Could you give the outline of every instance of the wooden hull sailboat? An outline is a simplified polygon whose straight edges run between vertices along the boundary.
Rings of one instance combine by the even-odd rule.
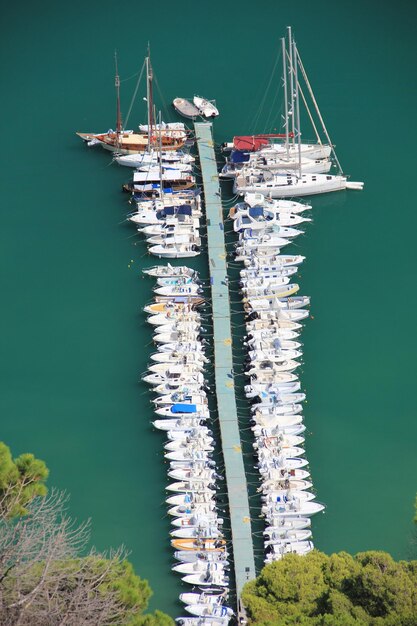
[[[184,146],[188,134],[183,130],[169,127],[161,128],[155,124],[153,108],[153,93],[152,89],[153,73],[149,53],[145,60],[147,79],[147,93],[148,123],[142,133],[123,129],[120,105],[120,79],[118,73],[116,57],[116,73],[115,82],[117,101],[116,131],[110,130],[104,133],[86,133],[76,132],[78,136],[90,145],[101,145],[104,149],[124,155],[150,151],[158,152],[162,150],[167,151],[176,150]]]

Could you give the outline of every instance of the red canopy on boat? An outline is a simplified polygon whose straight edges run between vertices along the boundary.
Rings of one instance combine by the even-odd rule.
[[[286,138],[286,134],[259,134],[261,135],[241,136],[235,136],[233,139],[233,145],[236,150],[245,151],[249,152],[256,151],[269,144],[269,140],[272,138]],[[292,132],[288,136],[293,137]]]

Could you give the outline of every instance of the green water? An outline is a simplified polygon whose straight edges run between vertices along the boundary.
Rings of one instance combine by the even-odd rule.
[[[309,398],[304,417],[311,434],[306,445],[318,498],[327,504],[326,513],[314,520],[314,544],[323,551],[385,549],[399,559],[414,556],[412,518],[417,483],[415,370],[417,300],[415,286],[417,220],[412,182],[415,177],[416,43],[414,35],[415,13],[403,2],[298,3],[250,2],[208,4],[95,0],[62,4],[45,0],[37,3],[6,3],[2,10],[1,45],[2,222],[0,231],[1,297],[1,437],[16,455],[27,450],[46,460],[51,471],[50,484],[70,492],[72,516],[93,519],[93,543],[100,549],[125,543],[138,573],[148,578],[155,593],[151,604],[176,615],[180,582],[172,573],[164,499],[166,471],[162,455],[163,436],[151,430],[148,391],[137,379],[147,366],[151,335],[140,309],[150,298],[151,281],[140,278],[140,268],[150,263],[144,245],[123,221],[129,207],[119,189],[129,172],[111,165],[108,153],[87,149],[74,134],[75,130],[98,131],[114,126],[113,51],[118,48],[124,112],[128,106],[137,74],[150,40],[155,71],[166,104],[176,96],[197,93],[216,98],[222,115],[215,123],[215,139],[220,143],[237,134],[257,130],[250,126],[270,75],[284,28],[291,23],[305,64],[345,171],[365,183],[364,193],[344,192],[312,200],[314,221],[296,247],[307,259],[301,270],[302,292],[312,296],[312,319],[306,325],[302,379]],[[141,97],[131,116],[132,126],[145,118]],[[203,259],[194,264],[206,271]]]

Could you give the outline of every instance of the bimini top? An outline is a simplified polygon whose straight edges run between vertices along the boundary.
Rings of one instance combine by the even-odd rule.
[[[167,206],[157,212],[162,214],[161,215],[169,216],[170,215],[186,215],[191,216],[192,214],[192,209],[191,205],[182,205],[178,206]]]
[[[179,404],[174,404],[171,408],[171,413],[194,413],[198,410],[195,404],[187,404],[177,403]]]

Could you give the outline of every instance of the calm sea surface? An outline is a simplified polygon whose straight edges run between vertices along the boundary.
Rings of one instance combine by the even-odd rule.
[[[344,192],[313,199],[313,219],[295,248],[307,257],[300,274],[301,292],[312,296],[312,319],[305,325],[302,381],[308,396],[304,419],[310,432],[306,445],[318,498],[327,504],[327,512],[314,520],[315,545],[324,551],[382,549],[399,558],[416,557],[412,524],[414,496],[417,490],[416,323],[417,214],[414,189],[416,141],[415,17],[404,2],[295,2],[181,3],[96,0],[61,3],[46,0],[36,3],[6,3],[2,10],[0,127],[2,140],[0,257],[1,277],[1,427],[0,436],[16,454],[29,451],[48,462],[51,484],[70,493],[72,516],[93,519],[92,541],[99,549],[126,544],[138,574],[148,578],[155,594],[151,604],[178,616],[179,579],[170,572],[169,524],[164,507],[166,472],[162,453],[163,435],[152,430],[148,388],[138,381],[149,361],[151,333],[141,309],[150,298],[152,281],[141,278],[141,268],[152,262],[143,243],[124,221],[130,205],[119,189],[130,173],[113,165],[107,152],[85,148],[74,131],[103,131],[114,125],[113,52],[118,49],[123,108],[126,113],[149,40],[160,93],[156,90],[157,105],[168,107],[174,96],[200,94],[216,99],[222,115],[215,123],[215,139],[219,144],[236,134],[264,130],[268,114],[256,115],[274,66],[285,26],[292,24],[304,62],[344,169],[355,180],[365,180],[365,192]],[[129,120],[132,127],[145,119],[143,86]],[[272,110],[274,82],[264,111]],[[203,258],[193,264],[208,275]],[[280,118],[278,104],[270,124]]]

